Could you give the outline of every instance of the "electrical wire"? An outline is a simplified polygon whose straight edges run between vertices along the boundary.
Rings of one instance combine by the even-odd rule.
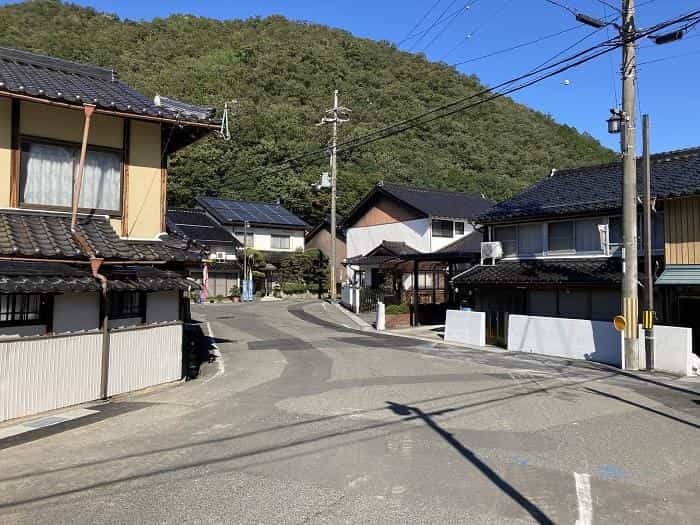
[[[544,0],[544,1],[561,8],[565,10],[574,15],[576,15],[576,11],[574,9],[567,6],[555,0]]]
[[[467,110],[495,99],[526,88],[558,74],[592,60],[624,45],[619,39],[604,41],[548,66],[541,66],[525,74],[474,94],[405,120],[338,144],[337,152],[343,152],[402,133],[414,127],[422,126],[439,119]],[[700,9],[663,22],[644,30],[637,31],[633,37],[634,41],[644,38],[658,31],[691,19],[700,15]],[[274,173],[299,165],[297,161],[307,157],[316,157],[327,154],[327,147],[317,151],[308,152],[292,158],[280,164],[278,169],[268,173]],[[544,72],[538,77],[501,92],[495,92],[495,90],[527,79]],[[460,106],[464,102],[490,92],[491,96],[477,101],[466,106]],[[700,22],[699,17],[682,29],[692,28]],[[315,158],[302,165],[307,165],[318,160]],[[436,115],[428,119],[423,118],[430,115]]]
[[[451,25],[465,12],[470,9],[471,5],[465,4],[459,12],[459,13],[452,18],[448,23],[444,25],[440,32],[439,32],[422,48],[421,52],[425,52],[438,38],[442,36]],[[476,4],[479,0],[474,0],[472,5]]]
[[[486,16],[486,20],[481,24],[476,26],[470,31],[456,44],[438,59],[441,61],[443,60],[475,35],[491,22],[497,19],[497,16],[508,7],[512,0],[506,0],[503,4],[492,11]]]
[[[442,21],[445,15],[452,7],[458,0],[452,0],[448,5],[432,24],[424,31],[422,32],[422,36],[415,42],[412,45],[409,49],[409,51],[412,51],[432,29]],[[448,19],[454,16],[462,11],[462,7],[456,11],[448,15]]]
[[[521,43],[486,54],[480,56],[474,57],[452,64],[453,68],[459,66],[469,63],[478,61],[495,56],[519,49],[530,46],[573,31],[582,29],[584,26],[578,24],[563,30],[540,37],[536,39]]]
[[[402,40],[397,43],[397,46],[401,46],[405,42],[414,36],[413,34],[423,23],[432,12],[443,0],[437,0],[423,15],[418,21],[411,29]]]

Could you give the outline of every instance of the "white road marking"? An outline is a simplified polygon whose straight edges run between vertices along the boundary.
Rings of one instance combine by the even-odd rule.
[[[211,339],[211,345],[213,349],[211,352],[216,358],[217,368],[217,372],[211,377],[203,381],[207,383],[213,380],[219,376],[225,374],[225,366],[223,361],[223,357],[217,345],[213,341],[214,337],[212,329],[210,324],[207,320],[206,326],[207,326],[208,337]]]
[[[578,503],[578,518],[576,521],[576,525],[591,525],[593,520],[593,507],[591,493],[590,478],[590,474],[584,474],[574,473],[576,487],[576,491]]]

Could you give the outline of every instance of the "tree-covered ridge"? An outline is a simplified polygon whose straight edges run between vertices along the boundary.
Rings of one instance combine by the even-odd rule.
[[[223,106],[224,101],[237,100],[231,118],[232,141],[226,142],[213,135],[170,158],[168,195],[170,205],[190,205],[197,194],[268,201],[279,198],[284,205],[313,224],[327,213],[328,193],[317,193],[311,186],[328,167],[323,161],[280,173],[269,174],[265,168],[306,151],[326,146],[330,129],[314,126],[331,103],[332,89],[340,89],[342,104],[352,109],[352,121],[342,126],[341,137],[356,136],[483,89],[476,77],[464,75],[447,66],[428,62],[423,56],[402,52],[390,43],[358,38],[347,32],[314,24],[289,21],[282,17],[222,21],[180,14],[148,22],[121,20],[115,16],[52,0],[40,0],[0,7],[0,44],[116,69],[123,80],[147,94],[159,93],[206,105]],[[547,174],[549,169],[611,161],[615,156],[591,137],[503,97],[470,111],[344,154],[339,161],[339,212],[345,214],[376,181],[383,180],[444,189],[480,192],[493,199],[504,199]]]

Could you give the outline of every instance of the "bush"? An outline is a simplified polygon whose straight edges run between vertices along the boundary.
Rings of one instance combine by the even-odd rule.
[[[306,293],[307,289],[306,285],[302,283],[296,283],[292,282],[290,283],[283,283],[281,287],[284,294],[291,295],[302,294]]]
[[[385,312],[387,315],[391,315],[406,314],[410,312],[409,305],[407,304],[400,304],[396,305],[391,305],[387,306]]]
[[[241,292],[240,288],[236,285],[235,285],[230,289],[229,294],[229,296],[234,297],[239,297],[241,296]]]

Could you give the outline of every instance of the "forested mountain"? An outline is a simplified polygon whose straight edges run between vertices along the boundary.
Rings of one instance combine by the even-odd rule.
[[[222,21],[180,14],[148,22],[134,21],[53,0],[40,0],[0,7],[0,45],[16,47],[69,59],[114,68],[122,79],[147,94],[159,93],[205,105],[223,106],[224,101],[238,100],[231,115],[232,140],[228,143],[213,135],[170,158],[169,204],[187,206],[198,193],[269,201],[277,199],[312,223],[325,214],[330,197],[311,188],[328,165],[323,161],[272,175],[265,168],[306,151],[319,149],[328,143],[330,128],[314,126],[331,103],[333,89],[340,89],[342,104],[353,109],[350,122],[342,126],[342,137],[356,136],[482,89],[477,77],[462,75],[446,65],[430,63],[422,56],[399,51],[393,44],[358,38],[345,31],[277,17]],[[550,117],[503,98],[466,112],[344,154],[339,160],[339,212],[347,212],[370,186],[379,180],[466,191],[479,191],[496,200],[506,197],[547,174],[550,169],[612,160],[615,155],[589,136],[554,122]]]

